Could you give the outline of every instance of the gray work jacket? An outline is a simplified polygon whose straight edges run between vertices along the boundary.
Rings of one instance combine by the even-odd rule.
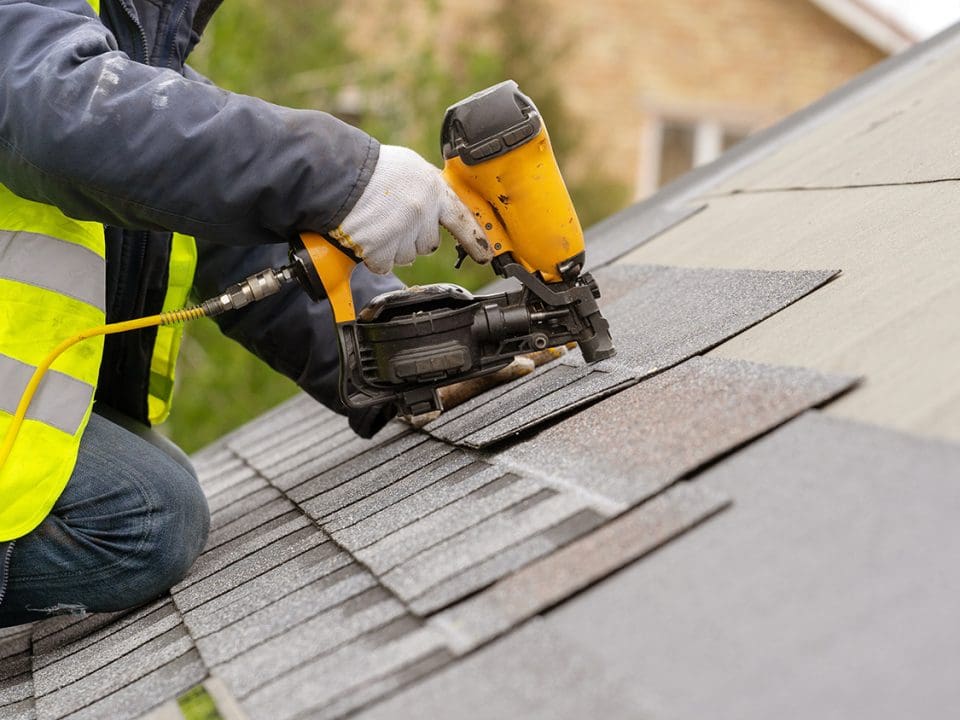
[[[55,205],[69,216],[104,223],[107,246],[107,320],[111,322],[159,312],[164,297],[171,230],[196,236],[199,254],[195,288],[203,298],[260,269],[285,263],[286,241],[299,230],[328,231],[339,224],[364,190],[378,158],[379,143],[364,133],[322,112],[286,108],[217,88],[184,65],[217,3],[204,0],[102,0],[99,19],[85,0],[47,0],[40,2],[0,0],[0,181],[22,197]],[[336,397],[337,355],[328,303],[312,303],[298,287],[289,286],[279,295],[220,319],[221,328],[329,407],[342,410]],[[108,337],[97,392],[97,400],[145,423],[147,388],[155,329]],[[375,276],[361,267],[354,275],[354,294],[361,305],[375,294],[402,286],[396,278]],[[368,435],[385,420],[367,413],[350,417],[355,429]]]

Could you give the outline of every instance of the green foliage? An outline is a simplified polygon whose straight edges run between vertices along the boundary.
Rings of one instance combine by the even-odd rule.
[[[406,26],[405,14],[394,5],[383,11],[393,13],[396,37],[417,44],[385,70],[375,70],[347,45],[334,0],[272,0],[233,0],[220,6],[191,60],[192,66],[225,88],[291,106],[339,110],[340,115],[386,143],[410,146],[439,166],[439,127],[445,109],[468,94],[510,77],[536,102],[546,122],[562,170],[576,156],[583,129],[566,110],[564,88],[553,67],[574,38],[556,36],[544,19],[551,12],[542,0],[501,0],[491,4],[484,23],[458,44],[452,60],[440,54],[431,35]],[[296,387],[221,334],[209,320],[189,325],[181,354],[175,408],[165,430],[189,452],[199,448],[293,394]],[[491,271],[467,260],[459,271],[453,269],[457,255],[451,238],[445,235],[440,251],[431,256],[419,258],[413,266],[396,270],[407,285],[449,281],[475,290],[493,278]],[[594,172],[582,177],[565,176],[584,227],[621,208],[627,201],[627,188]],[[411,4],[421,2],[432,26],[443,11],[442,0],[406,0]]]

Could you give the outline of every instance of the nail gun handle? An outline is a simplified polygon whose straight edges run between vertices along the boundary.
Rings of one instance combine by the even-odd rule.
[[[298,277],[305,288],[315,300],[325,294],[331,304],[335,321],[337,325],[355,321],[356,315],[350,284],[351,275],[358,262],[321,234],[310,232],[300,233],[299,242],[293,245],[291,254],[296,264]]]

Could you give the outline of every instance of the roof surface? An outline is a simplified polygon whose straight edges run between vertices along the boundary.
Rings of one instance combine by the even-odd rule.
[[[587,368],[576,353],[453,410],[422,431],[395,422],[371,442],[352,437],[345,421],[301,396],[194,456],[214,517],[209,544],[190,574],[169,596],[129,613],[53,619],[0,635],[0,717],[179,718],[191,702],[214,701],[222,716],[277,720],[312,717],[719,717],[940,715],[960,699],[955,680],[960,634],[955,618],[960,583],[953,569],[960,546],[960,386],[954,373],[960,342],[956,188],[960,153],[954,127],[960,31],[952,31],[912,50],[591,231],[589,252],[620,354]]]

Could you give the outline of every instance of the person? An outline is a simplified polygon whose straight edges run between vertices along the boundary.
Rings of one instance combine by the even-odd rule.
[[[0,437],[4,433],[32,369],[57,342],[84,327],[149,315],[183,304],[191,285],[204,298],[259,270],[285,264],[288,240],[301,230],[335,236],[365,262],[351,283],[357,304],[401,285],[389,269],[438,248],[440,223],[477,262],[491,257],[482,230],[433,166],[410,149],[385,145],[325,113],[282,107],[220,89],[184,64],[219,2],[215,0],[0,0]],[[44,381],[0,478],[0,627],[63,613],[127,609],[159,596],[184,576],[204,545],[210,516],[188,458],[149,428],[168,413],[178,336],[172,328],[153,328],[82,343],[56,363]],[[218,318],[221,329],[330,408],[345,412],[337,397],[337,353],[328,303],[314,303],[292,284],[275,296]],[[349,413],[350,426],[363,437],[373,435],[390,417],[382,410]]]

